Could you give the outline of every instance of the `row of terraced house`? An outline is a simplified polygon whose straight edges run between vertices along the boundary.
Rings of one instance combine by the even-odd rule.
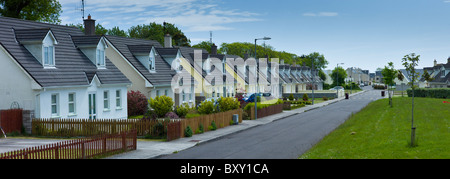
[[[183,104],[196,105],[198,99],[221,97],[233,97],[237,94],[259,92],[270,93],[277,98],[281,98],[282,94],[314,89],[322,90],[323,81],[318,77],[317,72],[303,65],[287,65],[276,59],[258,59],[217,53],[217,48],[214,44],[210,53],[203,49],[197,49],[189,47],[173,47],[170,35],[165,35],[165,41],[162,45],[156,41],[104,35],[95,35],[95,21],[90,16],[84,20],[85,33],[74,27],[35,22],[4,17],[0,17],[0,109],[9,109],[12,103],[18,104],[23,109],[33,111],[36,118],[63,118],[88,119],[106,118],[123,119],[127,118],[127,91],[139,91],[148,98],[153,98],[164,95],[172,98],[177,106]]]

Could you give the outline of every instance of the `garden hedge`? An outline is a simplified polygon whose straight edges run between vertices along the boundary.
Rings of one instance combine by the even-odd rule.
[[[435,88],[437,89],[431,88],[430,89],[424,88],[414,89],[414,96],[417,97],[437,98],[439,98],[449,99],[450,97],[450,88]],[[408,89],[407,91],[408,97],[412,97],[412,89]]]

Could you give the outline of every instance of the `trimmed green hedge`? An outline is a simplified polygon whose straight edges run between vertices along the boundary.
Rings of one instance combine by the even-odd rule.
[[[419,97],[436,98],[440,98],[449,99],[450,97],[450,88],[429,88],[431,89],[423,88],[418,88],[420,89],[415,89],[414,94],[415,97]],[[407,91],[408,97],[412,97],[412,89],[408,89]]]

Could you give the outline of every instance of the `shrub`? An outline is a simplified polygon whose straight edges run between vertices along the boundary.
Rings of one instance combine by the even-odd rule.
[[[328,97],[324,96],[323,95],[323,100],[326,101],[328,101]]]
[[[294,100],[294,98],[293,94],[290,94],[289,96],[289,100],[292,101]]]
[[[221,97],[218,101],[219,108],[221,112],[224,112],[232,110],[237,109],[240,107],[240,102],[234,98],[228,97]]]
[[[449,99],[450,97],[450,88],[435,88],[429,89],[423,88],[419,88],[414,90],[414,96],[417,97],[423,97],[434,98],[438,98]],[[407,91],[408,97],[412,97],[412,89],[408,89]]]
[[[201,114],[210,114],[214,113],[214,105],[212,101],[203,101],[200,105],[198,109],[198,112]]]
[[[308,101],[308,99],[309,99],[307,94],[305,94],[307,93],[303,94],[303,99],[304,101]]]
[[[147,110],[147,111],[143,117],[142,119],[147,120],[156,120],[158,117],[155,112],[154,110]]]
[[[196,129],[196,134],[200,134],[204,132],[204,128],[202,124],[199,124],[199,126],[197,130]]]
[[[158,96],[154,99],[151,98],[149,101],[151,109],[154,109],[157,116],[161,118],[164,117],[169,112],[173,111],[173,107],[174,103],[172,99],[172,98],[165,96]]]
[[[193,132],[190,126],[187,126],[184,133],[185,137],[192,137],[193,133]]]
[[[185,118],[188,113],[189,113],[190,109],[191,108],[187,105],[189,104],[183,104],[185,105],[181,105],[177,107],[175,111],[177,115],[181,118]]]
[[[167,114],[166,112],[165,118],[174,119],[179,119],[179,117],[176,113],[172,112],[168,112]]]
[[[145,114],[148,107],[148,102],[146,97],[141,92],[137,91],[131,91],[127,93],[127,100],[128,116],[134,116],[141,115]]]
[[[217,129],[217,127],[215,121],[212,121],[210,126],[207,128],[211,131],[213,131]]]

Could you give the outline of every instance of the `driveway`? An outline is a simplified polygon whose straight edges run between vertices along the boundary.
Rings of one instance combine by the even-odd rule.
[[[63,141],[64,140],[50,139],[28,139],[8,138],[0,138],[0,153],[4,153],[9,151],[13,151],[27,148],[32,147],[43,145],[51,144]]]

